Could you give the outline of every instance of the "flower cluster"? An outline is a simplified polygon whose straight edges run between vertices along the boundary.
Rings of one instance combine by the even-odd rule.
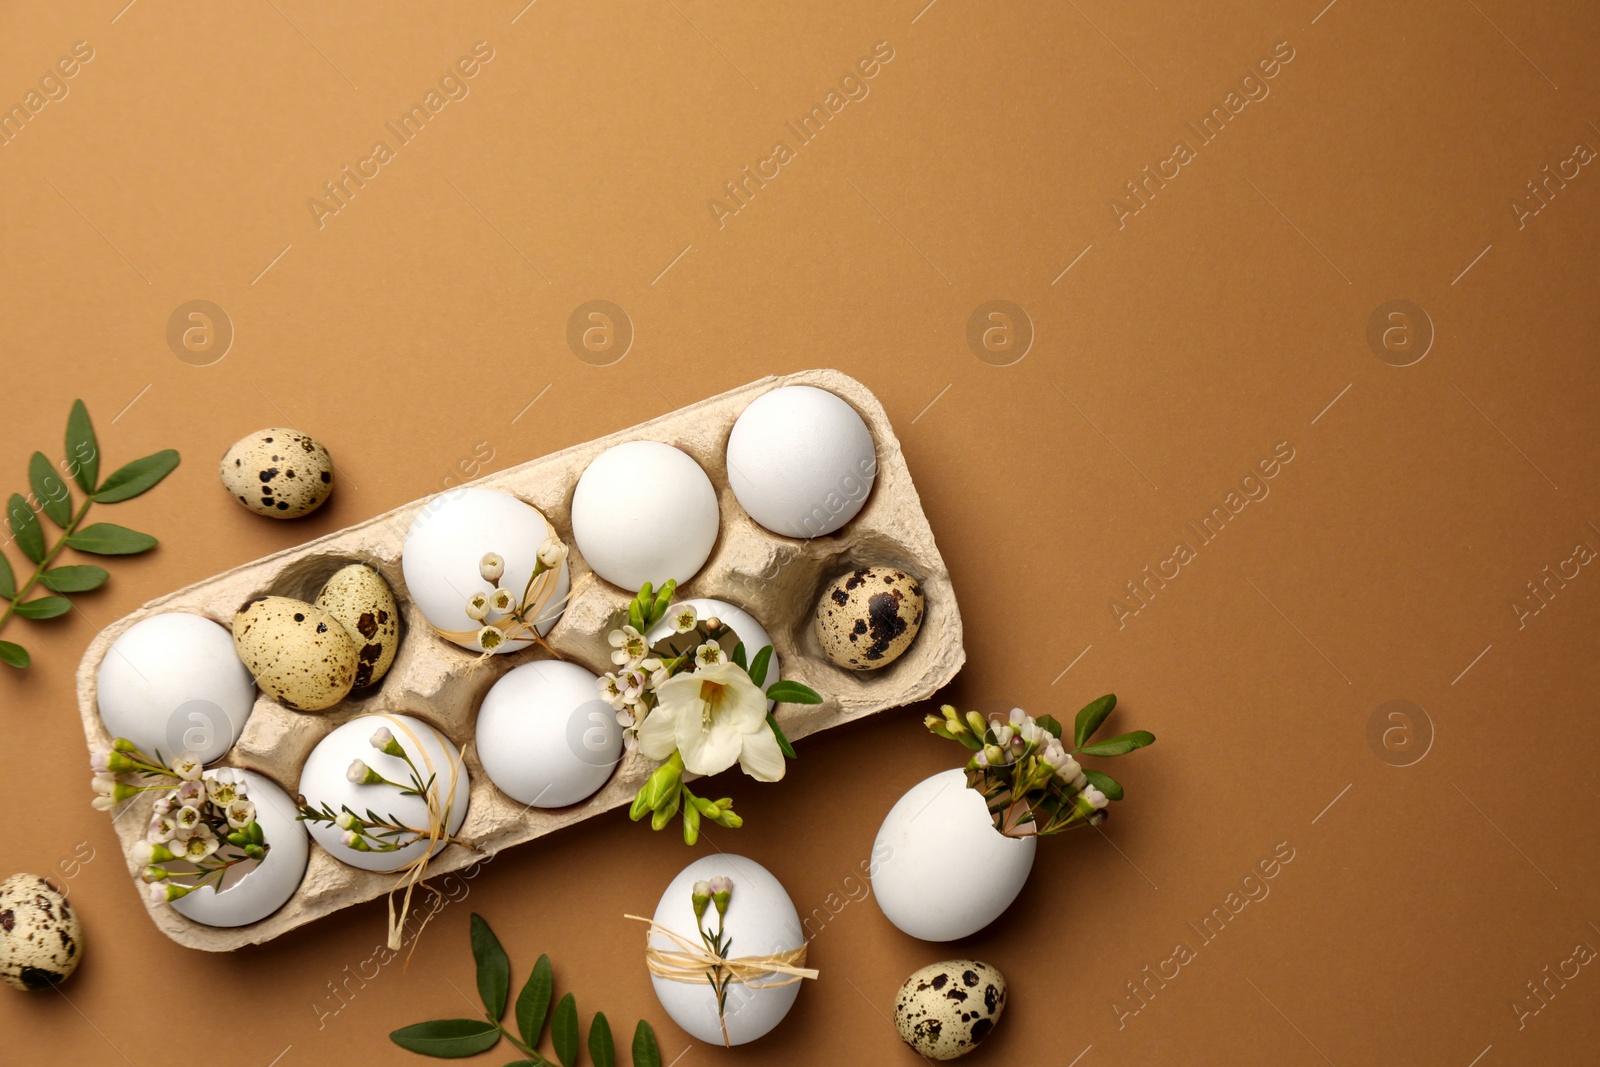
[[[713,801],[695,796],[682,782],[683,774],[713,775],[738,763],[744,772],[759,781],[779,781],[794,751],[768,707],[768,701],[815,704],[823,699],[808,687],[793,681],[775,681],[763,691],[773,651],[768,645],[747,660],[745,648],[718,618],[700,619],[692,605],[672,605],[676,582],[670,581],[657,590],[647,582],[629,605],[627,621],[608,636],[614,668],[599,679],[601,697],[609,702],[625,732],[627,746],[652,759],[665,761],[637,793],[630,814],[636,822],[650,813],[653,829],[662,829],[681,812],[685,841],[695,844],[702,819],[733,829],[743,824],[728,798]],[[666,619],[669,632],[654,644],[645,636]]]
[[[344,805],[337,813],[325,802],[318,808],[311,807],[302,795],[298,800],[298,818],[303,821],[332,825],[343,831],[342,842],[345,847],[362,852],[394,852],[433,836],[431,829],[408,826],[392,814],[380,815],[368,808],[363,815]],[[353,760],[347,771],[347,780],[356,785],[388,785],[399,789],[402,796],[429,798],[436,782],[436,773],[423,777],[413,760],[388,727],[379,727],[370,738],[370,745],[381,753],[401,759],[408,769],[409,780],[404,783],[390,780],[363,760]],[[473,848],[469,843],[444,835],[443,840]],[[440,823],[448,823],[448,807]]]
[[[1076,717],[1071,750],[1062,738],[1063,726],[1051,716],[1031,717],[1021,709],[1014,709],[1005,717],[986,718],[973,710],[964,714],[946,704],[939,715],[927,714],[924,725],[936,735],[958,741],[973,753],[966,766],[967,784],[982,793],[997,830],[1008,836],[1048,835],[1103,821],[1109,801],[1122,799],[1122,786],[1107,774],[1080,766],[1077,755],[1114,757],[1154,743],[1153,733],[1136,731],[1091,744],[1090,739],[1115,706],[1115,695],[1107,695],[1085,707]]]
[[[153,903],[174,901],[209,883],[219,890],[226,872],[235,865],[263,860],[269,848],[242,772],[227,768],[207,770],[193,753],[182,753],[169,764],[143,753],[130,741],[118,737],[110,747],[97,747],[92,754],[94,807],[101,811],[146,792],[159,792],[145,836],[130,852]]]
[[[537,560],[520,596],[499,585],[505,573],[505,559],[496,552],[486,553],[480,561],[479,575],[490,588],[489,592],[478,592],[469,597],[464,608],[466,615],[481,626],[476,632],[465,635],[475,637],[479,648],[486,652],[493,652],[507,642],[536,633],[535,625],[555,591],[560,567],[567,557],[568,547],[552,532],[539,549]]]

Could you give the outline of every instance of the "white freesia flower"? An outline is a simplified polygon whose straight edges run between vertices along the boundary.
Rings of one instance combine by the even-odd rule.
[[[777,781],[785,775],[785,761],[773,731],[767,726],[767,699],[742,668],[726,662],[669,679],[655,691],[659,703],[638,727],[639,749],[652,759],[668,759],[674,750],[680,753],[687,771],[707,776],[718,773],[738,762],[745,773],[760,781]]]

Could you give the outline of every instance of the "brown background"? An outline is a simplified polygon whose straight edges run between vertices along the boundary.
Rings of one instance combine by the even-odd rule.
[[[1596,455],[1597,183],[1587,166],[1520,228],[1510,204],[1541,171],[1600,141],[1595,12],[1576,3],[1235,3],[1201,12],[1105,3],[787,5],[772,13],[705,0],[324,8],[296,0],[216,6],[109,3],[8,5],[0,18],[0,102],[10,106],[81,39],[95,55],[0,153],[5,389],[0,444],[9,491],[24,488],[27,454],[57,444],[71,398],[87,400],[112,464],[170,445],[186,458],[169,482],[112,516],[164,539],[64,621],[8,627],[35,651],[32,671],[0,674],[8,748],[0,870],[53,874],[83,912],[89,956],[62,995],[0,996],[8,1062],[165,1062],[214,1041],[239,1065],[418,1061],[387,1043],[389,1029],[431,1016],[470,1014],[469,910],[494,922],[521,977],[543,951],[587,1014],[651,1019],[679,1064],[911,1062],[885,1018],[898,982],[920,964],[971,953],[1008,974],[1013,1002],[982,1058],[1050,1063],[1538,1064],[1587,1062],[1599,1031],[1600,976],[1586,966],[1539,1011],[1526,984],[1600,938],[1593,723],[1600,580],[1586,567],[1520,628],[1513,604],[1542,569],[1600,541]],[[382,934],[378,903],[226,958],[178,949],[146,920],[105,818],[91,811],[72,674],[94,630],[156,595],[440,489],[488,442],[491,471],[612,431],[767,373],[834,365],[867,382],[890,411],[961,598],[970,662],[948,697],[969,706],[1069,713],[1106,689],[1123,698],[1115,725],[1154,729],[1161,743],[1119,766],[1129,794],[1104,831],[1050,842],[1015,908],[971,942],[940,948],[901,937],[871,903],[849,903],[811,942],[822,973],[775,1035],[740,1052],[690,1046],[654,1003],[624,911],[646,910],[691,853],[615,814],[500,857],[431,928],[413,960],[334,1000],[327,986],[371,956]],[[782,785],[736,784],[748,827],[707,836],[774,869],[804,914],[843,899],[893,798],[960,754],[924,733],[915,707],[809,740]],[[343,473],[331,505],[301,524],[269,524],[230,504],[216,483],[214,459],[245,431],[289,423],[326,441]],[[495,51],[469,87],[320,230],[305,203],[481,40]],[[882,40],[895,50],[869,89],[720,229],[706,204]],[[1214,542],[1120,629],[1107,604],[1282,441],[1296,456]],[[1109,202],[1283,41],[1295,56],[1220,136],[1119,230]],[[624,360],[596,368],[567,349],[567,316],[596,297],[622,305],[637,334]],[[1026,308],[1037,335],[1021,362],[995,367],[967,347],[967,318],[991,298]],[[167,347],[167,317],[192,298],[224,307],[238,335],[221,361],[197,367]],[[1366,341],[1373,310],[1397,297],[1422,305],[1436,335],[1420,363],[1392,367]],[[1213,943],[1189,930],[1281,841],[1295,857]],[[1198,955],[1136,1014],[1126,985],[1183,939]],[[1369,719],[1388,700],[1414,701],[1410,750],[1369,744]]]

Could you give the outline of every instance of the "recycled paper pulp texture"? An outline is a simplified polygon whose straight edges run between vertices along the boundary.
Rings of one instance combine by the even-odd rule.
[[[0,676],[9,743],[0,870],[50,874],[84,916],[87,958],[59,996],[0,996],[8,1063],[170,1059],[185,1004],[239,1011],[228,1054],[247,1063],[402,1062],[387,1032],[412,1021],[474,1014],[468,914],[491,920],[522,978],[543,951],[586,1013],[655,1024],[669,1062],[690,1044],[654,1002],[635,923],[682,865],[714,848],[754,857],[781,878],[808,924],[816,981],[769,1039],[729,1053],[696,1045],[682,1063],[914,1063],[886,1019],[897,984],[922,964],[967,955],[995,964],[1012,984],[1007,1014],[977,1057],[1065,1064],[1562,1064],[1587,1062],[1599,1038],[1600,850],[1594,835],[1600,479],[1597,466],[1598,14],[1579,3],[1118,5],[1106,3],[788,5],[504,3],[471,8],[117,3],[10,5],[0,17],[0,198],[6,337],[0,490],[23,491],[32,450],[56,454],[71,400],[86,400],[111,463],[174,446],[185,462],[164,485],[102,516],[162,538],[62,620],[8,624],[36,666]],[[883,402],[960,602],[968,665],[939,698],[806,738],[781,785],[727,778],[747,825],[690,849],[612,812],[502,853],[452,895],[409,959],[382,963],[383,906],[371,901],[235,954],[178,947],[147,920],[107,817],[91,811],[73,673],[96,632],[156,597],[471,479],[602,437],[754,380],[836,366]],[[880,819],[900,793],[961,755],[920,726],[937,702],[1065,715],[1107,690],[1121,698],[1112,726],[1153,730],[1160,741],[1113,767],[1128,792],[1103,828],[1047,843],[1017,905],[989,931],[948,947],[911,942],[882,919],[862,873]],[[265,522],[226,499],[214,464],[236,438],[281,424],[326,442],[339,466],[329,505],[300,523]]]

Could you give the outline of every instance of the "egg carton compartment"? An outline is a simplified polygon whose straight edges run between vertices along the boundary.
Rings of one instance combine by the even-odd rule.
[[[885,411],[866,386],[835,370],[812,370],[763,379],[636,426],[481,478],[472,485],[505,491],[538,508],[567,543],[573,595],[545,640],[556,654],[597,674],[611,668],[607,638],[634,592],[609,585],[591,571],[571,533],[571,503],[579,476],[598,454],[624,441],[656,440],[682,449],[700,464],[716,489],[722,524],[706,565],[678,590],[678,599],[715,598],[746,609],[768,629],[785,677],[805,683],[825,697],[819,706],[780,705],[779,722],[794,741],[873,713],[926,698],[948,682],[964,663],[961,620],[950,579]],[[321,713],[294,712],[259,693],[240,739],[217,765],[253,769],[295,796],[305,758],[323,737],[352,718],[373,713],[408,714],[439,728],[461,751],[470,782],[469,808],[459,836],[479,844],[482,854],[452,845],[430,863],[430,877],[463,868],[494,852],[628,804],[656,763],[635,752],[624,755],[606,785],[584,801],[561,809],[531,809],[505,795],[487,778],[472,742],[478,709],[493,683],[516,666],[552,655],[537,647],[487,658],[437,636],[410,597],[402,574],[401,553],[409,524],[441,494],[434,494],[319,539],[239,567],[149,603],[103,630],[87,649],[77,675],[80,715],[89,747],[111,742],[97,709],[97,673],[113,642],[132,625],[158,613],[195,612],[230,628],[234,612],[253,596],[282,595],[310,601],[333,571],[350,562],[376,568],[393,592],[402,616],[402,638],[395,661],[382,681]],[[875,480],[860,512],[838,532],[808,540],[783,537],[758,526],[743,510],[728,483],[725,450],[734,421],[757,396],[785,385],[810,385],[833,392],[859,412],[874,436],[877,465]],[[825,585],[848,570],[875,565],[895,566],[921,581],[927,604],[919,635],[898,660],[874,672],[853,672],[826,660],[813,629],[813,612]],[[386,894],[398,876],[348,867],[314,842],[306,875],[296,894],[277,912],[247,927],[217,928],[191,921],[170,908],[146,903],[152,921],[173,940],[195,949],[223,952],[262,942],[346,907]],[[145,794],[114,821],[126,857],[141,837],[154,799]]]

